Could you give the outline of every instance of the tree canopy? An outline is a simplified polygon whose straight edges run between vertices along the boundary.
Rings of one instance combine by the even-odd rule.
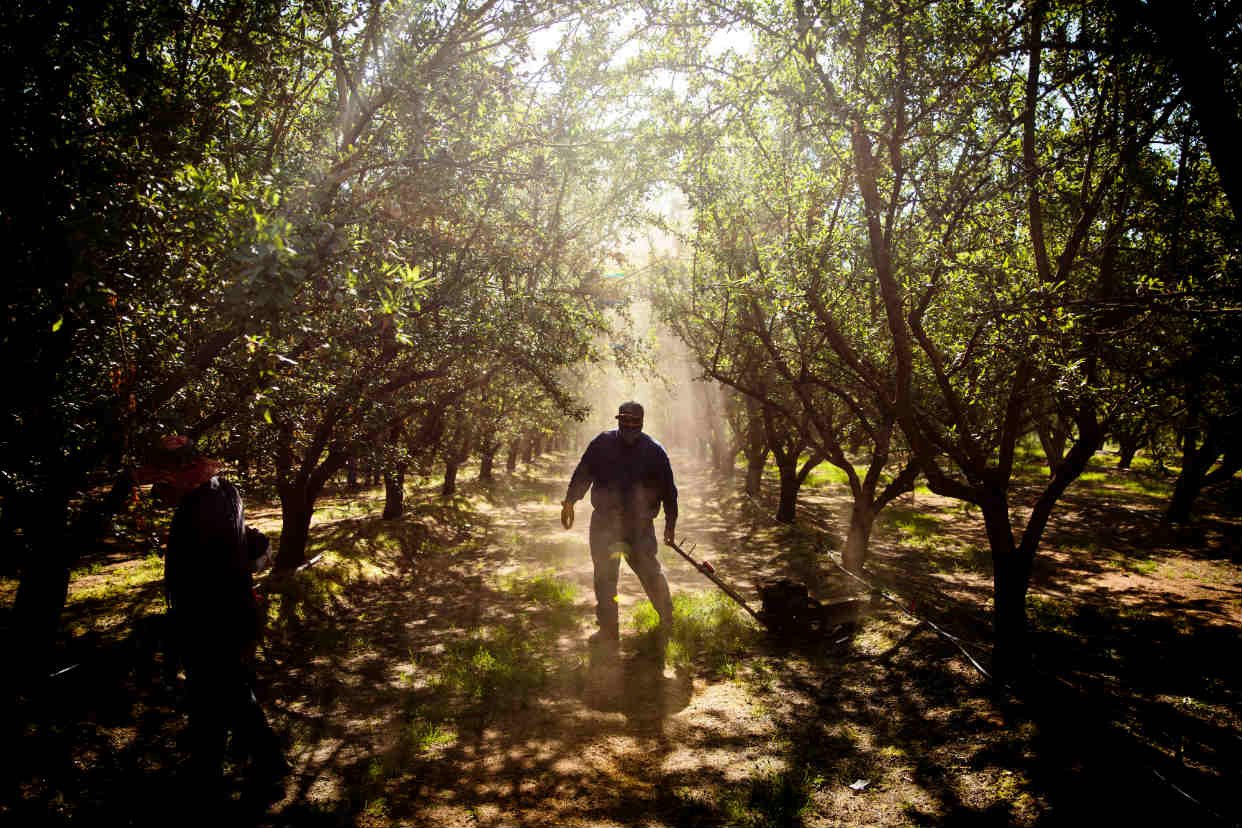
[[[994,560],[997,652],[1021,654],[1029,576],[1052,509],[1106,439],[1176,444],[1182,469],[1169,520],[1188,521],[1197,492],[1239,470],[1238,175],[1227,140],[1238,132],[1237,10],[1222,4],[1053,2],[678,2],[281,2],[143,2],[9,3],[1,13],[0,154],[18,182],[0,196],[0,247],[8,264],[0,348],[16,374],[0,433],[0,482],[8,567],[21,573],[19,609],[37,653],[54,630],[74,557],[126,500],[145,446],[169,431],[187,432],[279,494],[284,517],[280,566],[300,564],[316,499],[330,477],[364,456],[397,481],[413,459],[438,455],[453,468],[477,449],[486,459],[586,414],[572,374],[580,366],[640,353],[606,344],[637,339],[625,303],[647,297],[695,355],[703,376],[730,387],[728,456],[743,449],[754,470],[771,451],[782,483],[778,520],[793,521],[798,488],[819,462],[840,468],[854,499],[847,562],[861,568],[876,513],[923,476],[931,490],[981,508]],[[647,292],[624,290],[605,275],[626,265],[626,235],[652,222],[685,241],[689,255],[665,261]],[[1037,433],[1050,473],[1038,493],[1015,494],[1014,451]],[[663,186],[687,196],[689,220],[653,219],[649,197]]]

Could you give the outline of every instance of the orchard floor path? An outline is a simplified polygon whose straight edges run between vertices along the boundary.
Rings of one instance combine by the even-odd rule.
[[[652,616],[636,577],[623,565],[620,598],[623,638],[619,654],[591,652],[594,607],[587,539],[590,504],[579,504],[573,531],[559,527],[559,504],[575,457],[554,452],[490,484],[466,482],[456,498],[440,499],[433,485],[410,492],[402,519],[382,521],[380,491],[334,493],[318,509],[310,553],[325,558],[271,594],[270,634],[258,661],[264,703],[295,767],[280,798],[256,801],[241,785],[242,768],[230,766],[230,823],[281,826],[502,826],[883,825],[1236,824],[1242,815],[1233,793],[1242,779],[1239,510],[1234,491],[1185,535],[1157,529],[1164,483],[1096,466],[1058,511],[1034,577],[1031,602],[1038,670],[1024,693],[994,692],[954,646],[917,621],[923,617],[955,632],[986,665],[990,574],[979,515],[922,490],[895,503],[876,530],[868,575],[901,605],[880,599],[853,630],[794,644],[764,635],[670,549],[660,553],[681,613],[679,634],[663,663],[638,626]],[[18,796],[0,799],[0,819],[9,824],[171,824],[194,819],[197,805],[176,797],[181,682],[159,648],[158,581],[133,576],[125,589],[104,588],[110,572],[150,565],[117,552],[75,580],[68,613],[82,665],[19,706],[4,770]],[[778,576],[803,581],[820,599],[859,593],[831,562],[843,539],[846,494],[830,477],[811,477],[795,528],[771,523],[774,490],[753,501],[687,457],[673,456],[683,505],[678,534],[757,606],[756,584]],[[258,503],[248,517],[273,534],[279,531],[279,508]]]

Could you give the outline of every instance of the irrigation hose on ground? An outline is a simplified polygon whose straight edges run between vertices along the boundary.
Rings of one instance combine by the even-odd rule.
[[[975,657],[966,650],[962,639],[948,632],[930,620],[921,617],[911,611],[895,596],[886,590],[877,587],[857,574],[847,569],[832,555],[828,554],[829,558],[838,569],[861,584],[873,593],[879,595],[894,605],[904,614],[931,629],[939,635],[949,641],[957,647],[973,667],[988,681],[992,681],[992,676],[978,661]]]
[[[832,554],[827,555],[837,568],[895,605],[901,612],[928,627],[957,647],[977,671],[991,682],[992,676],[965,648],[963,640],[940,627],[934,623],[917,615],[905,607],[896,596],[883,589],[874,586],[864,578],[848,570]],[[1159,781],[1184,798],[1223,824],[1229,824],[1225,817],[1179,786],[1155,768],[1149,765],[1143,766]],[[1060,676],[1040,669],[1039,672],[1045,676],[1068,686],[1073,686]]]

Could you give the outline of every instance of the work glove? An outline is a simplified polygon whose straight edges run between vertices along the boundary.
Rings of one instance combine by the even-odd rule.
[[[574,523],[574,503],[568,499],[562,502],[561,520],[563,527],[567,530],[571,529]]]
[[[671,546],[675,544],[675,526],[666,524],[663,534],[663,540],[665,544]]]

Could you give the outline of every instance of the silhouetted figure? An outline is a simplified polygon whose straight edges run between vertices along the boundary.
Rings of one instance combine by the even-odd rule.
[[[657,556],[658,549],[653,522],[663,504],[665,516],[664,542],[673,543],[678,510],[676,488],[669,460],[663,446],[642,432],[644,411],[640,404],[626,401],[619,408],[617,429],[600,433],[587,448],[573,474],[562,507],[562,525],[568,530],[574,523],[574,504],[590,490],[593,509],[590,526],[590,542],[599,629],[591,641],[609,644],[619,641],[617,594],[620,561],[623,556],[638,577],[660,617],[660,636],[665,639],[672,623],[673,609],[668,585]]]
[[[171,636],[185,668],[189,724],[190,780],[201,794],[209,796],[219,791],[227,737],[231,731],[235,752],[252,760],[246,781],[257,786],[274,787],[289,770],[278,742],[254,694],[253,657],[263,621],[251,574],[267,565],[271,556],[267,539],[258,530],[245,528],[243,503],[235,486],[216,474],[217,463],[201,456],[185,436],[165,437],[138,474],[140,483],[153,483],[152,493],[167,506],[175,506],[165,556],[165,585]]]

